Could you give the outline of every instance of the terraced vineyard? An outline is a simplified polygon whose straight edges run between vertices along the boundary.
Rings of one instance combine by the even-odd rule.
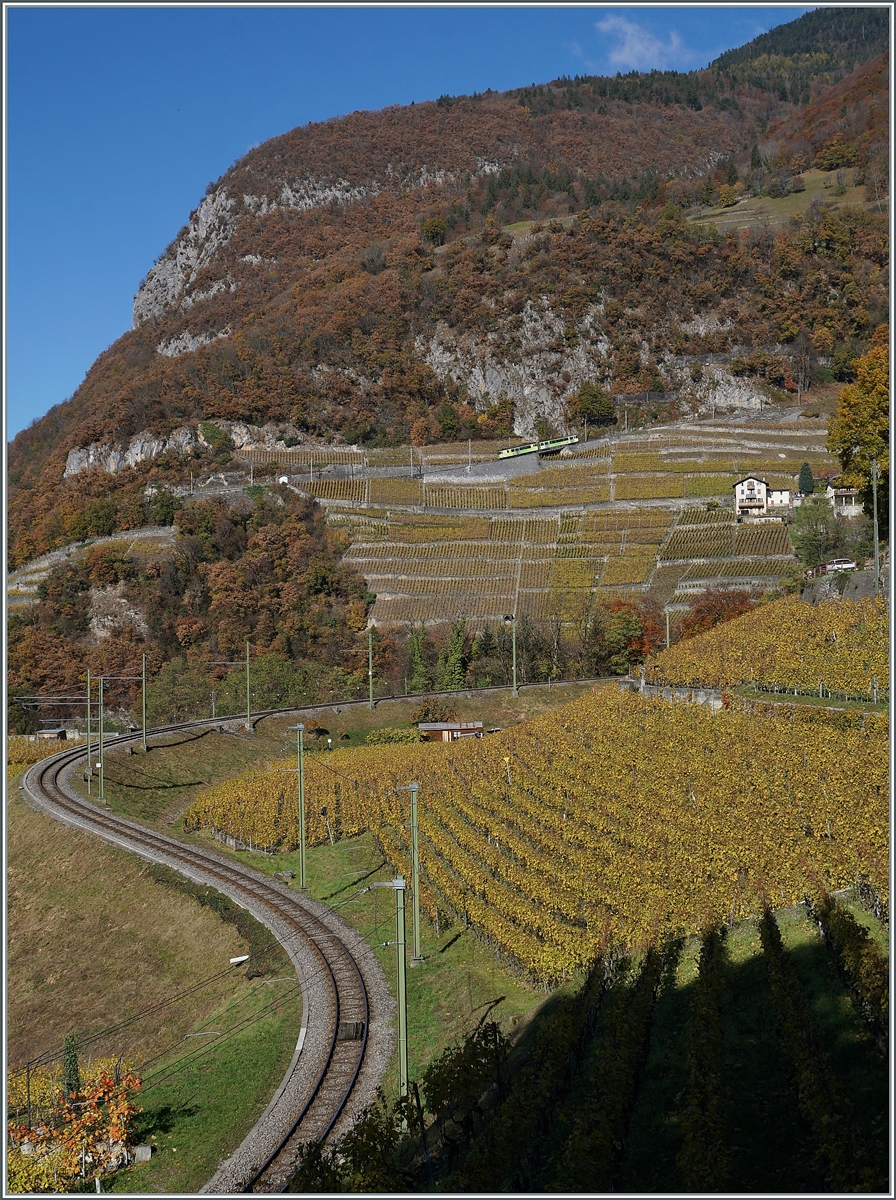
[[[452,454],[448,447],[367,452],[362,465],[401,468],[402,474],[364,477],[336,457],[323,474],[300,476],[295,484],[326,505],[329,522],[351,537],[348,560],[364,575],[377,598],[372,617],[379,624],[453,620],[462,616],[474,624],[512,613],[539,621],[577,619],[595,596],[627,597],[648,592],[663,602],[685,599],[716,582],[772,588],[795,560],[787,530],[779,521],[737,526],[731,505],[733,483],[746,473],[757,474],[773,486],[794,488],[798,469],[807,461],[815,474],[835,471],[837,462],[823,449],[824,430],[796,424],[762,428],[706,424],[698,427],[622,437],[573,450],[566,458],[503,478],[493,443],[480,443],[466,461],[493,462],[494,471],[480,481],[468,475],[429,477]],[[411,476],[411,453],[426,473]],[[465,461],[454,447],[454,461]]]

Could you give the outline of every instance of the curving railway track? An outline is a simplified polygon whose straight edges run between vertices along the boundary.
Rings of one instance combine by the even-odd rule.
[[[368,946],[327,907],[300,896],[250,868],[234,864],[209,851],[184,844],[75,796],[66,779],[85,756],[84,746],[35,764],[25,774],[20,788],[34,806],[73,827],[94,834],[154,862],[164,863],[195,881],[208,884],[226,894],[270,928],[292,960],[303,996],[303,1021],[289,1068],[266,1110],[246,1138],[203,1188],[205,1194],[286,1191],[300,1145],[343,1132],[359,1109],[370,1100],[393,1051],[390,1024],[392,1004],[384,978]],[[221,721],[199,721],[152,730],[153,736],[219,725]],[[143,735],[115,739],[118,746]]]

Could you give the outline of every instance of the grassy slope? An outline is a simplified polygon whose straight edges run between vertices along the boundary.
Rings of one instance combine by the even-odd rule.
[[[9,1063],[15,1068],[63,1039],[67,1032],[107,1027],[121,1018],[209,977],[247,946],[235,930],[188,898],[174,895],[155,883],[141,860],[29,809],[13,789],[7,809],[8,921],[9,971],[7,981]],[[241,994],[241,977],[233,976],[209,985],[185,1002],[96,1049],[95,1053],[150,1054],[194,1028],[218,1004]]]
[[[876,210],[878,205],[865,202],[863,185],[852,185],[853,170],[849,168],[844,171],[845,192],[837,195],[836,171],[808,170],[802,173],[806,190],[778,198],[762,196],[747,198],[728,208],[704,208],[692,219],[692,223],[714,223],[721,233],[733,229],[761,228],[766,222],[773,227],[785,224],[792,217],[804,214],[812,202],[817,199],[836,208],[851,205]]]
[[[209,1039],[191,1054],[190,1060],[171,1070],[162,1069],[140,1097],[144,1110],[137,1124],[138,1137],[155,1148],[150,1162],[117,1174],[103,1189],[118,1192],[194,1193],[210,1178],[220,1161],[232,1153],[261,1114],[289,1064],[295,1043],[301,1009],[299,993],[288,981],[256,983],[236,1009],[224,1005],[207,1016],[206,1028],[226,1031],[244,1021],[247,1025],[223,1039]]]
[[[191,898],[154,882],[143,861],[31,810],[12,789],[7,810],[8,913],[7,1052],[11,1069],[62,1041],[66,1033],[104,1029],[227,968],[229,958],[250,948],[238,931]],[[203,1184],[220,1159],[233,1150],[263,1109],[289,1061],[300,1024],[301,1006],[296,990],[247,980],[242,972],[230,971],[156,1014],[149,1015],[84,1051],[84,1056],[121,1053],[140,1062],[156,1060],[143,1071],[148,1086],[138,1099],[145,1111],[138,1134],[164,1149],[145,1167],[121,1177],[120,1186],[155,1191],[193,1191]],[[183,1039],[199,1029],[220,1029],[226,1035],[213,1047],[203,1048],[204,1039]],[[260,1011],[275,998],[283,997],[275,1012]],[[184,1053],[191,1054],[191,1065],[181,1063]],[[244,1020],[247,1028],[230,1032]]]

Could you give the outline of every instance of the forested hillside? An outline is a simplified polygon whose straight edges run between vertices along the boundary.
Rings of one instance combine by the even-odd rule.
[[[251,151],[216,182],[146,278],[135,302],[135,326],[99,357],[75,395],[18,436],[10,448],[11,549],[14,562],[78,536],[70,521],[106,493],[131,490],[152,467],[63,476],[69,450],[149,432],[159,436],[213,418],[276,424],[289,435],[372,445],[499,434],[567,426],[571,399],[585,382],[599,381],[616,393],[668,390],[687,408],[703,404],[697,380],[681,367],[682,356],[762,346],[776,348],[777,363],[755,367],[809,387],[820,363],[849,363],[887,311],[887,20],[885,10],[817,10],[696,72],[563,79],[543,85],[363,113],[291,131]],[[764,227],[721,235],[701,216],[706,205],[734,207],[743,195],[798,195],[807,168],[832,172],[829,196]],[[839,207],[836,196],[848,184],[865,192],[859,205]],[[170,454],[175,475],[184,464]]]
[[[151,688],[149,717],[153,724],[191,717],[217,688],[221,713],[244,708],[244,687],[226,665],[208,665],[242,659],[249,639],[253,642],[254,707],[308,702],[334,694],[351,697],[364,678],[366,650],[354,635],[365,627],[369,597],[363,580],[341,562],[345,536],[326,529],[319,509],[285,490],[232,507],[199,500],[176,513],[179,536],[176,554],[131,548],[125,543],[96,546],[74,562],[61,564],[40,587],[38,604],[9,615],[10,719],[13,726],[30,727],[15,695],[81,693],[87,669],[109,677],[105,705],[123,712],[139,709],[142,656],[145,651]],[[111,610],[113,621],[102,621]]]

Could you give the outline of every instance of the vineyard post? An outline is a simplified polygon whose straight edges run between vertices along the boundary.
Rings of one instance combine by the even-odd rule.
[[[146,654],[142,654],[142,740],[144,753],[147,749],[146,730]]]
[[[26,1093],[27,1117],[29,1132],[32,1128],[31,1094],[30,1089],[30,1061],[26,1063]]]
[[[101,676],[99,680],[98,724],[99,764],[99,791],[98,798],[102,803],[104,800],[104,769],[103,704],[104,678]]]

